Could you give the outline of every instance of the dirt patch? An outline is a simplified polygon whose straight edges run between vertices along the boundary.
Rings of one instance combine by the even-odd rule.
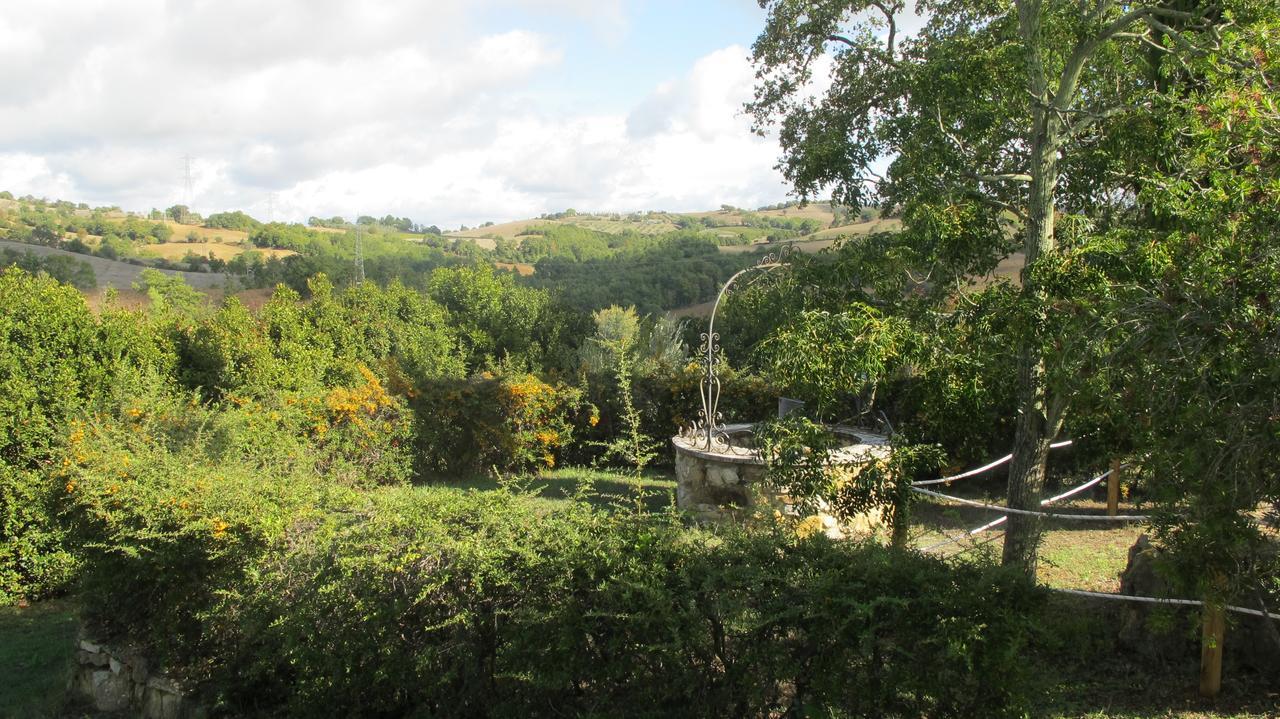
[[[255,250],[266,256],[280,258],[297,254],[291,250],[275,248],[257,248],[247,244],[236,244],[212,242],[169,242],[145,246],[139,253],[148,256],[153,256],[172,261],[181,261],[189,252],[205,258],[211,254],[216,258],[228,261],[249,250]]]
[[[534,274],[536,270],[533,265],[526,263],[518,263],[494,262],[495,268],[508,271],[514,271],[521,276],[529,276]]]
[[[206,228],[202,226],[180,224],[166,219],[165,224],[173,230],[173,237],[178,240],[183,240],[193,233],[200,239],[215,242],[219,241],[230,244],[246,242],[248,238],[248,233],[238,230],[215,228]]]

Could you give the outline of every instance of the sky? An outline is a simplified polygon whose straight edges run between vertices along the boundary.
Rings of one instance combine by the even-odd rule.
[[[310,216],[396,215],[449,229],[561,211],[706,210],[727,203],[751,208],[786,200],[788,188],[774,168],[780,153],[775,139],[755,137],[741,107],[753,93],[749,46],[763,26],[764,14],[753,0],[273,0],[6,0],[0,33],[0,190],[141,211],[186,202],[203,214],[240,208],[261,219],[303,221]],[[187,198],[184,157],[191,157],[192,192]]]

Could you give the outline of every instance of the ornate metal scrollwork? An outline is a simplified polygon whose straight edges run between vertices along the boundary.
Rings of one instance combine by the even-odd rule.
[[[703,366],[703,375],[700,381],[701,408],[696,423],[686,432],[703,450],[728,450],[731,444],[725,430],[724,420],[718,408],[720,398],[721,384],[716,372],[716,357],[719,346],[720,335],[715,330],[715,320],[720,306],[736,280],[746,274],[758,271],[768,272],[784,265],[794,248],[788,245],[776,254],[766,254],[753,266],[739,271],[730,277],[720,289],[712,309],[707,332],[701,334],[702,342],[698,350]]]

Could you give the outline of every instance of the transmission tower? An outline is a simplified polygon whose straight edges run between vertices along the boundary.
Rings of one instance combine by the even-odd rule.
[[[183,204],[190,208],[193,201],[193,186],[192,163],[193,158],[189,153],[182,157],[184,164],[184,189]]]
[[[267,200],[268,202],[268,223],[274,222],[274,211],[276,202],[278,195],[274,192],[269,193]]]

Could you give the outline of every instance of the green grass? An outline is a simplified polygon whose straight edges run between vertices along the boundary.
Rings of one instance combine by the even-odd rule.
[[[1084,598],[1053,596],[1041,620],[1041,634],[1030,651],[1042,672],[1042,700],[1033,716],[1045,719],[1078,719],[1176,717],[1183,719],[1260,719],[1277,716],[1280,706],[1280,685],[1275,677],[1267,677],[1250,670],[1227,666],[1221,695],[1213,701],[1198,697],[1198,658],[1193,651],[1180,660],[1163,661],[1141,657],[1117,645],[1115,639],[1118,622],[1115,609]],[[1195,611],[1182,611],[1179,620],[1194,623]]]
[[[73,668],[77,619],[75,606],[67,600],[42,602],[28,607],[0,607],[0,718],[58,717],[65,701],[68,684]]]
[[[1172,619],[1188,630],[1185,657],[1164,662],[1138,655],[1117,643],[1121,607],[1113,603],[1054,593],[1039,623],[1041,628],[1028,656],[1042,674],[1042,699],[1032,716],[1048,719],[1078,719],[1172,717],[1184,719],[1257,719],[1280,716],[1280,675],[1266,677],[1248,669],[1227,667],[1221,696],[1212,702],[1198,697],[1198,658],[1194,635],[1196,610],[1172,610]],[[1050,587],[1117,593],[1120,574],[1127,564],[1128,550],[1145,529],[1138,525],[1054,520],[1047,525],[1039,556],[1038,582]],[[915,546],[926,546],[987,523],[1000,515],[990,510],[927,500],[916,502],[912,509],[912,535]],[[998,527],[937,550],[944,555],[987,555],[990,561],[998,561],[1004,533]],[[1004,505],[1003,493],[997,482],[975,481],[939,490],[947,494]],[[1057,511],[1102,514],[1105,510],[1100,488],[1095,495],[1054,506]],[[1144,509],[1122,502],[1121,514],[1142,514]]]
[[[1105,592],[1119,591],[1119,577],[1127,562],[1128,550],[1144,531],[1142,525],[1053,520],[1047,525],[1040,551],[1039,581],[1047,586]],[[927,546],[946,539],[962,536],[968,530],[989,522],[1001,516],[994,511],[926,499],[915,503],[912,509],[912,535],[917,546]],[[938,549],[944,555],[978,552],[991,554],[998,558],[1002,545],[1003,527],[997,527]],[[983,490],[983,484],[961,482],[950,488],[941,489],[942,493],[1003,505],[1002,489]],[[1105,512],[1105,504],[1086,494],[1084,499],[1056,504],[1053,508],[1059,512],[1101,514]],[[1121,514],[1141,514],[1143,509],[1122,502]],[[1100,495],[1106,488],[1093,490]]]
[[[674,505],[675,480],[671,474],[658,470],[647,470],[637,478],[634,474],[622,470],[575,467],[566,467],[546,471],[533,475],[501,480],[502,484],[527,492],[541,501],[556,502],[568,501],[579,494],[585,500],[601,508],[634,507],[638,494],[646,511],[660,511]],[[456,488],[460,490],[493,490],[499,488],[501,482],[491,475],[479,475],[465,478],[432,480],[426,486]]]

